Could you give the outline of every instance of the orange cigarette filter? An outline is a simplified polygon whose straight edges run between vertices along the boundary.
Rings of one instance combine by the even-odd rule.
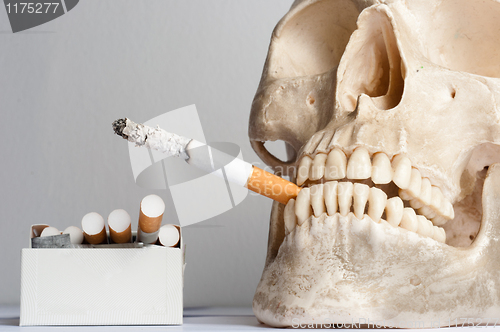
[[[85,215],[82,219],[82,228],[85,240],[91,244],[96,244],[107,243],[107,237],[105,225],[104,220],[102,216],[95,212],[92,212]]]
[[[110,227],[109,228],[110,233],[110,237],[113,243],[127,243],[131,242],[132,233],[131,232],[131,225],[129,225],[127,229],[125,231],[119,232],[116,231]]]
[[[248,189],[286,205],[290,199],[296,198],[301,188],[295,184],[280,177],[254,166],[252,172],[247,182],[246,186]]]

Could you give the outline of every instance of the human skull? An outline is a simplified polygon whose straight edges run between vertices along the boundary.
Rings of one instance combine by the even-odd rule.
[[[432,327],[462,324],[461,318],[470,318],[466,324],[487,323],[487,319],[500,316],[500,164],[500,112],[498,102],[500,95],[500,2],[492,0],[307,0],[296,1],[274,30],[261,82],[252,105],[249,128],[251,144],[261,159],[276,171],[289,176],[303,188],[296,199],[285,205],[275,202],[272,208],[266,264],[253,301],[254,313],[260,321],[273,326],[298,326],[303,323],[326,324],[359,323],[406,327]],[[281,161],[266,150],[264,142],[277,140],[286,142],[289,160]]]

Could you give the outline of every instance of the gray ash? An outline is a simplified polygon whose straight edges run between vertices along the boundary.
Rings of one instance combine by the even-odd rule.
[[[113,129],[115,133],[116,134],[124,138],[124,139],[128,139],[128,136],[123,133],[124,128],[125,129],[127,120],[125,117],[124,119],[120,119],[116,120],[112,123]]]

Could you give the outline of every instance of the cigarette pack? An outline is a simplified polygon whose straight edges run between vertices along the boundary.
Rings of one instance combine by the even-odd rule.
[[[21,303],[20,326],[36,325],[182,325],[183,315],[183,288],[184,248],[181,235],[180,245],[176,248],[148,245],[141,248],[30,248],[22,249],[21,276]],[[34,225],[31,229],[31,238],[35,234],[33,230],[41,231],[47,225]]]

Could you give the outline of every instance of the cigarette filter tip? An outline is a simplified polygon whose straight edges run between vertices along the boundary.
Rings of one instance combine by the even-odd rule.
[[[84,233],[84,236],[87,242],[91,244],[99,244],[105,242],[107,242],[107,238],[104,220],[102,216],[96,212],[92,212],[85,215],[82,219],[82,229]]]

